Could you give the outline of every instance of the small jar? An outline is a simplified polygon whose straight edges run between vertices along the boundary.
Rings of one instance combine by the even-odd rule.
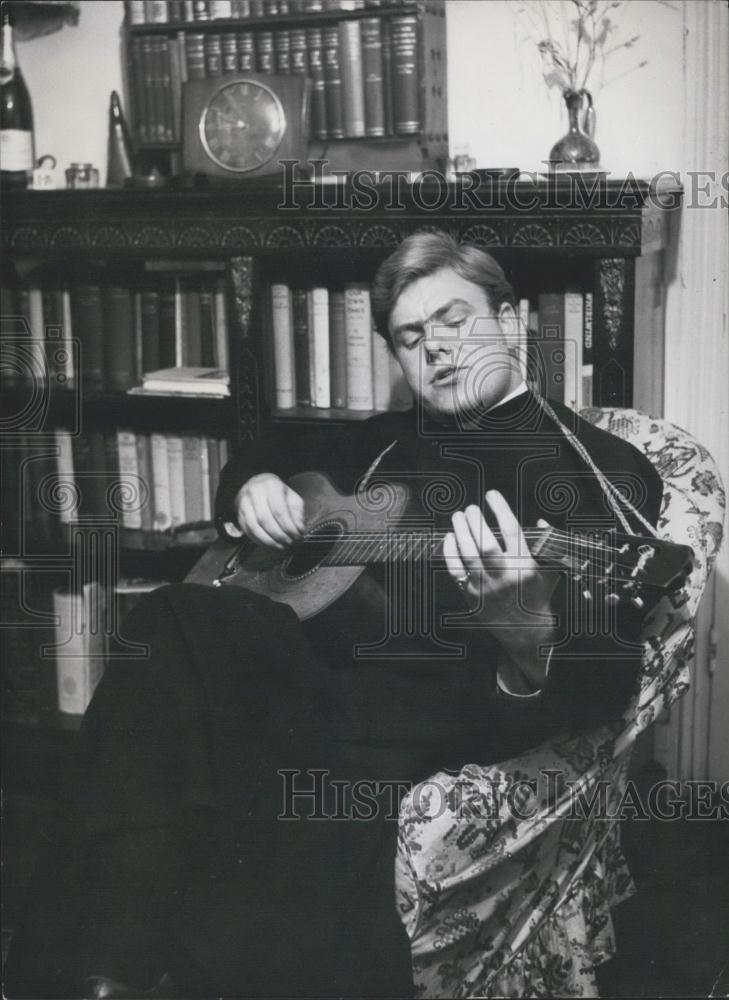
[[[67,188],[80,189],[90,189],[99,187],[99,171],[90,163],[71,163],[70,167],[65,170]]]

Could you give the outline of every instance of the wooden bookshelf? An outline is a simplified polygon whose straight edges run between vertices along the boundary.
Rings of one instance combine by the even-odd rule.
[[[382,137],[310,138],[308,158],[327,158],[331,170],[351,170],[366,166],[373,169],[401,169],[412,170],[435,168],[445,173],[448,155],[446,31],[446,0],[404,0],[356,10],[329,10],[208,20],[169,21],[164,23],[130,23],[128,6],[123,31],[127,89],[126,107],[130,109],[137,154],[144,163],[155,165],[167,175],[179,175],[181,171],[181,121],[177,94],[187,75],[185,69],[175,71],[170,85],[174,93],[174,140],[161,142],[141,138],[140,127],[150,90],[148,77],[139,86],[139,78],[147,72],[141,50],[142,39],[164,39],[169,46],[180,45],[182,64],[187,58],[184,52],[186,36],[194,34],[207,38],[245,32],[253,34],[329,27],[376,17],[384,25],[391,25],[394,18],[411,17],[416,19],[416,58],[419,131],[405,136],[389,133]],[[207,74],[221,80],[260,70],[254,54],[253,64],[249,69]]]
[[[5,199],[2,238],[6,274],[37,268],[44,274],[89,266],[115,273],[126,268],[153,282],[175,271],[222,273],[226,285],[231,399],[156,397],[68,389],[49,383],[34,388],[43,405],[29,412],[27,389],[15,388],[3,394],[4,447],[12,447],[15,434],[40,455],[53,441],[54,429],[75,424],[86,431],[112,433],[117,429],[226,437],[230,448],[243,448],[278,423],[294,436],[368,418],[372,413],[307,407],[277,410],[270,392],[271,328],[265,300],[271,281],[291,280],[301,284],[369,282],[378,264],[408,235],[423,230],[444,230],[461,241],[483,247],[501,260],[520,294],[534,297],[543,289],[574,284],[593,295],[596,363],[609,377],[596,379],[598,404],[660,409],[660,400],[645,398],[646,368],[661,365],[662,251],[666,244],[671,207],[680,204],[679,189],[655,197],[647,185],[606,181],[589,194],[566,190],[565,181],[486,184],[474,190],[473,184],[415,184],[399,179],[399,205],[394,207],[392,186],[375,187],[376,205],[368,210],[357,205],[353,188],[298,184],[293,205],[290,191],[273,182],[146,191],[115,190],[22,192]],[[100,511],[118,573],[181,579],[212,536],[209,525],[178,534],[124,528],[114,510]],[[45,552],[37,532],[33,547],[10,554],[24,561],[29,572],[70,569],[73,545],[84,544],[82,529]],[[20,515],[9,503],[5,524]]]

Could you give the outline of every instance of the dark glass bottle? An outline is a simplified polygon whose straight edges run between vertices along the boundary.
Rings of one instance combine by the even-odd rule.
[[[34,164],[33,117],[31,98],[19,68],[14,45],[12,25],[7,10],[2,13],[2,50],[0,58],[0,180],[4,186],[17,187],[26,187],[30,181]]]

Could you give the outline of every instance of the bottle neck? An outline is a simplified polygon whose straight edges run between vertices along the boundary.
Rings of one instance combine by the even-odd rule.
[[[17,69],[17,58],[15,50],[12,25],[7,17],[4,17],[2,27],[2,52],[0,58],[0,82],[5,83],[14,75]]]

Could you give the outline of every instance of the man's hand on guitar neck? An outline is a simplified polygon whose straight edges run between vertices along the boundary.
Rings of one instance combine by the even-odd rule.
[[[539,689],[544,683],[548,657],[540,654],[550,643],[553,636],[551,601],[558,579],[558,573],[542,571],[532,556],[519,523],[503,496],[495,490],[486,493],[486,500],[496,518],[503,540],[501,545],[489,527],[480,509],[475,504],[452,516],[453,531],[445,537],[443,551],[449,572],[479,620],[488,626],[500,644],[509,662],[504,666],[517,669],[532,690]],[[546,522],[539,521],[538,526],[550,529]]]
[[[274,473],[262,473],[249,478],[240,489],[235,500],[235,509],[237,513],[237,524],[226,522],[225,527],[230,536],[239,537],[244,534],[253,541],[266,546],[282,549],[302,538],[305,530],[303,499]]]

